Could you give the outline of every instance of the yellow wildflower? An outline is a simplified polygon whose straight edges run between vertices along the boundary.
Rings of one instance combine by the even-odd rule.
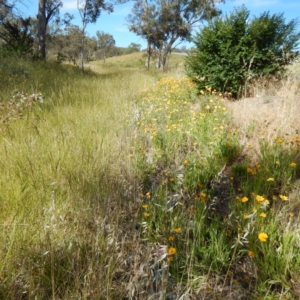
[[[144,204],[143,206],[142,204],[142,208],[146,209],[148,206],[148,204]]]
[[[150,215],[150,213],[146,212],[144,214],[145,217],[149,217]]]
[[[202,201],[206,201],[207,197],[208,196],[204,193],[202,193],[200,194]]]
[[[168,254],[172,255],[176,253],[176,248],[172,247],[170,247],[167,252],[168,252]]]
[[[292,167],[296,167],[298,165],[294,162],[293,162],[289,165]]]
[[[253,251],[248,251],[248,255],[252,258],[255,256]]]
[[[247,202],[249,199],[247,197],[243,197],[241,200],[241,202]]]
[[[268,178],[267,181],[270,182],[272,182],[270,181],[274,182],[274,178]]]
[[[177,228],[176,229],[175,227],[174,232],[178,233],[182,230],[181,229],[180,227]]]
[[[266,233],[262,232],[258,234],[258,239],[262,242],[266,242],[268,238],[268,235]]]
[[[257,195],[255,199],[256,199],[256,201],[260,203],[264,201],[266,199],[262,196]]]
[[[167,239],[170,241],[174,241],[174,236],[171,236]]]
[[[247,171],[248,173],[252,173],[254,171],[249,167],[248,166]]]
[[[288,197],[283,195],[279,195],[280,199],[283,201],[287,201],[288,199]]]
[[[188,164],[188,160],[184,160],[183,165],[187,165]]]
[[[266,217],[266,213],[263,213],[263,212],[258,216],[265,218]]]

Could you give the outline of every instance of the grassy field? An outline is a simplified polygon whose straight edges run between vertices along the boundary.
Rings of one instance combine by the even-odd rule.
[[[225,101],[219,93],[209,88],[198,93],[191,81],[184,76],[182,56],[172,56],[169,62],[170,72],[164,73],[144,69],[144,58],[141,53],[107,59],[106,63],[93,62],[86,66],[85,73],[72,66],[17,60],[8,60],[0,66],[0,136],[0,206],[0,299],[252,299],[299,299],[300,295],[300,228],[298,224],[300,216],[299,191],[300,160],[299,83],[293,79],[271,88],[256,86],[260,97],[234,102]],[[297,75],[298,67],[292,68]]]

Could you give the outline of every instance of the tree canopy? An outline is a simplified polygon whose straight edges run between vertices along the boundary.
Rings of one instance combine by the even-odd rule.
[[[83,71],[84,65],[84,43],[86,26],[91,23],[95,23],[100,15],[101,11],[105,10],[109,12],[113,12],[113,6],[110,2],[105,2],[105,0],[77,0],[77,5],[79,13],[80,14],[82,27],[81,28],[82,35],[81,46],[81,67]]]
[[[161,68],[164,69],[166,65],[166,60],[167,56],[172,50],[173,45],[177,42],[182,42],[191,39],[192,31],[194,25],[203,20],[208,20],[215,16],[219,15],[221,12],[216,6],[217,3],[225,2],[222,0],[195,0],[191,1],[185,0],[148,0],[136,0],[132,10],[132,14],[128,16],[128,24],[131,31],[144,38],[147,39],[148,44],[159,50],[159,58],[161,62]],[[148,54],[151,55],[150,50]]]
[[[250,11],[244,6],[235,9],[230,15],[219,17],[209,21],[207,25],[199,32],[198,32],[193,40],[197,48],[187,59],[186,69],[188,73],[198,85],[200,89],[209,86],[220,91],[232,92],[237,97],[247,93],[247,85],[253,80],[261,76],[278,76],[284,71],[284,67],[288,64],[297,53],[297,47],[299,43],[300,33],[297,29],[298,23],[297,18],[286,23],[283,13],[271,15],[268,11],[257,17],[250,18]]]

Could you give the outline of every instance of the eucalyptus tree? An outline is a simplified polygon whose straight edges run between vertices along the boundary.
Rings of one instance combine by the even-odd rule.
[[[180,43],[184,41],[189,41],[191,38],[193,28],[202,21],[210,19],[221,14],[221,11],[215,5],[226,1],[224,0],[142,0],[136,0],[132,10],[132,14],[128,16],[129,29],[133,32],[142,37],[147,39],[148,47],[149,48],[149,43],[154,47],[160,51],[160,68],[164,70],[166,67],[166,62],[168,54],[170,54],[176,42]],[[151,53],[147,49],[147,58]]]
[[[105,2],[105,0],[77,0],[77,6],[81,19],[81,68],[83,71],[84,67],[84,50],[85,34],[87,25],[91,23],[96,23],[97,20],[103,10],[105,11],[112,12],[113,10],[113,5],[110,3]]]
[[[97,45],[97,49],[100,54],[103,61],[105,64],[106,57],[108,53],[113,46],[115,46],[115,41],[112,35],[108,33],[106,33],[102,31],[98,31],[96,32],[97,40],[96,38]]]
[[[38,47],[38,51],[40,58],[45,59],[46,57],[46,35],[47,27],[49,23],[53,17],[58,15],[60,7],[62,7],[63,4],[61,0],[39,0],[38,7],[38,13],[37,17],[38,21],[37,27]]]
[[[127,19],[129,28],[129,30],[135,33],[143,38],[147,40],[146,57],[145,67],[149,70],[150,64],[150,60],[152,53],[152,47],[154,43],[157,39],[156,35],[157,33],[155,29],[157,22],[157,10],[155,4],[155,0],[135,0],[132,10],[132,14],[129,15]]]

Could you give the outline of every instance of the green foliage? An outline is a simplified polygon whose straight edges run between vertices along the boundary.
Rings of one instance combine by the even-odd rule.
[[[130,44],[127,48],[127,54],[133,53],[136,52],[140,52],[141,50],[141,45],[136,43],[130,43]]]
[[[4,40],[4,45],[2,46],[12,51],[19,56],[33,56],[34,32],[34,23],[32,18],[27,18],[25,19],[21,18],[11,19],[7,19],[0,23],[0,39]]]
[[[104,62],[111,48],[115,46],[115,41],[112,35],[109,34],[102,31],[97,31],[96,34],[97,38],[96,43],[97,43],[97,47],[99,58],[103,59]]]
[[[196,50],[187,58],[186,65],[187,72],[198,85],[199,89],[209,86],[221,91],[233,92],[234,97],[247,93],[247,84],[252,80],[261,76],[278,75],[284,71],[284,67],[293,59],[296,54],[294,51],[299,42],[300,32],[297,31],[298,20],[294,19],[286,24],[283,14],[270,15],[270,12],[265,12],[258,17],[254,17],[250,20],[250,12],[243,5],[241,8],[237,8],[229,15],[218,17],[212,20],[198,33],[194,39]]]

